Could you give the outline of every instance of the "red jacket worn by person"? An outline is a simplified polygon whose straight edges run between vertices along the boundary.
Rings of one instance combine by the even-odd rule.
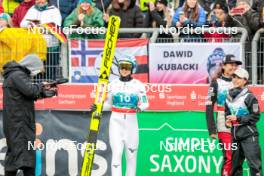
[[[23,2],[15,9],[12,19],[14,28],[15,27],[20,27],[20,24],[27,12],[35,3],[35,0],[32,0],[28,2]]]

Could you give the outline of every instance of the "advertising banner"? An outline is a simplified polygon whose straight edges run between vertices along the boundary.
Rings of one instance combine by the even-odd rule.
[[[200,175],[207,176],[220,176],[223,157],[217,140],[212,140],[209,136],[206,126],[205,113],[201,112],[147,112],[138,114],[139,132],[139,146],[137,160],[137,176],[169,176],[173,175],[182,176],[188,175],[195,176]],[[83,153],[89,125],[91,114],[87,112],[55,111],[37,111],[36,116],[36,128],[38,133],[37,137],[41,142],[40,148],[37,152],[37,171],[40,175],[57,176],[66,176],[64,175],[75,176],[79,174],[82,164]],[[92,176],[111,176],[111,159],[112,157],[108,134],[110,113],[106,111],[103,115],[97,145]],[[0,175],[4,175],[4,163],[5,153],[7,148],[3,130],[0,130]],[[260,143],[262,151],[264,151],[264,119],[264,115],[261,113],[261,119],[258,123],[258,128],[260,132]],[[243,176],[250,176],[247,165],[244,163]],[[0,128],[3,129],[2,118],[2,111],[0,114]],[[123,175],[125,175],[125,160],[123,160]],[[264,156],[264,152],[262,152],[262,157]]]
[[[233,54],[237,59],[241,60],[241,54],[242,48],[240,43],[214,43],[213,45],[210,43],[149,43],[149,71],[150,83],[163,83],[186,84],[202,84],[207,83],[215,74],[219,65],[223,60],[225,55],[229,54]]]
[[[148,98],[150,105],[147,111],[205,111],[205,104],[207,100],[208,89],[208,85],[183,85],[161,84],[145,84]],[[38,100],[35,104],[37,109],[40,110],[54,109],[61,110],[89,110],[91,104],[94,102],[96,86],[95,84],[87,84],[83,85],[69,84],[64,85],[60,85],[58,95],[55,97],[47,99],[42,99]],[[264,109],[264,86],[249,86],[250,89],[258,99],[260,105],[260,109],[263,113]],[[1,110],[3,105],[2,98],[2,89],[0,89],[0,108]]]
[[[36,131],[43,131],[36,137],[41,141],[40,150],[37,150],[36,164],[37,168],[36,171],[42,176],[75,176],[79,175],[82,164],[85,147],[85,143],[88,132],[90,121],[91,113],[87,112],[53,111],[50,112],[46,111],[36,111]],[[101,129],[98,137],[97,148],[94,160],[94,165],[93,176],[100,176],[111,175],[110,169],[111,153],[108,136],[108,128],[110,113],[104,113],[104,117],[103,117],[100,125]],[[4,160],[6,149],[6,142],[3,134],[2,111],[0,114],[0,128],[1,126],[0,135],[0,175],[4,175]],[[28,149],[34,149],[29,143],[28,145]]]
[[[221,176],[221,169],[223,158],[220,146],[217,140],[212,140],[209,136],[206,126],[205,113],[199,112],[179,112],[175,113],[171,112],[157,113],[152,113],[146,113],[142,114],[142,118],[139,118],[140,132],[140,145],[138,159],[138,170],[137,175],[139,176],[143,175],[154,176],[184,176],[189,175],[196,176],[200,175],[205,176]],[[262,119],[258,124],[258,128],[260,132],[260,140],[261,150],[264,151],[264,141],[261,137],[264,133],[264,120]],[[250,176],[249,170],[245,162],[244,165],[243,176]],[[229,147],[235,150],[237,146],[233,144]],[[264,117],[262,113],[262,118]]]

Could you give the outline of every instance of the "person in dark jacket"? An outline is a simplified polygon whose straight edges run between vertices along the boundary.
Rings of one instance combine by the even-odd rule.
[[[264,2],[263,0],[253,0],[252,9],[256,11],[262,15],[263,12]]]
[[[256,11],[251,8],[251,5],[250,0],[237,0],[237,3],[235,9],[241,9],[243,10],[239,11],[232,9],[230,11],[230,15],[231,17],[227,19],[227,22],[231,24],[231,26],[236,27],[245,27],[248,32],[249,38],[252,39],[255,33],[260,27],[260,14]]]
[[[153,2],[149,2],[149,14],[151,18],[145,20],[149,20],[148,22],[152,24],[148,24],[148,27],[152,27],[157,28],[161,26],[166,27],[166,26],[170,27],[172,23],[172,21],[173,13],[174,13],[172,9],[171,9],[167,6],[168,4],[167,0],[157,0],[155,5]]]
[[[258,176],[262,176],[261,152],[259,142],[259,134],[256,125],[260,118],[259,106],[257,98],[249,91],[247,85],[249,77],[248,73],[245,69],[239,68],[234,73],[232,81],[235,88],[230,89],[226,101],[225,106],[226,126],[231,127],[232,139],[233,137],[232,146],[235,146],[232,151],[232,176],[243,176],[243,171],[242,166],[245,159],[247,160],[248,165],[250,169],[250,175]]]
[[[49,3],[52,5],[56,6],[60,11],[62,18],[63,22],[64,20],[68,15],[72,13],[72,11],[76,8],[79,1],[80,0],[49,0]]]
[[[35,138],[35,118],[34,101],[40,98],[50,97],[56,95],[56,88],[51,88],[44,84],[46,83],[32,84],[31,77],[41,72],[44,68],[42,61],[35,55],[28,55],[18,63],[14,61],[6,63],[3,68],[4,72],[3,74],[4,78],[3,87],[3,127],[7,145],[7,151],[5,159],[5,176],[15,176],[18,170],[23,170],[25,176],[35,176],[35,152],[34,148],[28,148],[30,144],[34,144]]]
[[[113,0],[111,5],[108,10],[108,13],[104,14],[104,19],[107,24],[109,20],[109,16],[115,15],[121,18],[121,21],[120,28],[140,28],[144,27],[144,21],[143,14],[140,9],[135,3],[135,0]],[[119,38],[137,38],[141,36],[141,34],[129,33],[125,33],[127,34],[120,33],[119,36]]]
[[[95,28],[104,27],[103,14],[98,8],[95,7],[93,2],[91,1],[93,0],[79,0],[79,4],[78,5],[69,16],[66,17],[64,23],[64,27],[75,28],[81,27],[84,28],[88,27],[93,28],[91,27]],[[69,38],[91,39],[97,39],[104,38],[104,35],[100,34],[91,34],[83,33],[81,34],[75,33],[69,35]]]
[[[256,11],[257,11],[260,16],[260,21],[261,27],[264,27],[264,1],[262,0],[254,0],[253,2],[252,9]]]
[[[238,66],[242,64],[242,62],[236,59],[234,55],[228,54],[222,59],[221,54],[217,56],[215,55],[210,59],[214,59],[218,58],[218,64],[216,64],[216,61],[212,61],[217,65],[220,64],[221,71],[216,75],[215,75],[209,87],[208,92],[208,99],[206,107],[206,118],[208,131],[211,138],[216,139],[216,136],[218,136],[219,142],[222,146],[223,158],[223,165],[221,171],[222,171],[221,176],[231,176],[232,160],[231,161],[232,152],[230,146],[232,139],[230,129],[225,126],[225,116],[224,109],[226,97],[229,89],[233,88],[232,80],[232,76]],[[216,123],[214,117],[214,105],[217,104],[217,109]],[[221,63],[223,59],[223,64]]]
[[[15,27],[20,27],[20,24],[27,12],[34,4],[35,6],[35,0],[23,0],[25,1],[21,3],[14,11],[14,13],[12,17],[13,25]]]
[[[153,2],[149,2],[148,4],[149,8],[148,8],[149,10],[146,15],[145,20],[146,26],[149,27],[156,28],[160,28],[162,25],[165,29],[167,27],[171,27],[173,14],[174,14],[173,10],[168,7],[168,3],[167,0],[157,0],[155,4]],[[162,38],[170,38],[172,37],[171,34],[160,34],[159,37]]]

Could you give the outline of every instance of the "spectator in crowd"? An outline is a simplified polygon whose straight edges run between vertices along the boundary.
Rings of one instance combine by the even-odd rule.
[[[19,4],[24,0],[2,0],[3,2],[4,12],[10,14],[11,16],[14,12],[15,8],[19,6]]]
[[[197,0],[186,0],[186,1],[183,6],[177,9],[174,15],[172,25],[178,27],[186,27],[190,28],[201,27],[206,24],[206,14],[204,10],[199,4]],[[194,34],[190,37],[194,38],[201,37],[200,35],[196,35]],[[184,38],[190,36],[191,35],[187,34],[184,35],[179,35]]]
[[[1,13],[0,16],[0,29],[6,28],[9,27],[13,27],[11,17],[6,13]]]
[[[31,28],[35,26],[42,26],[45,24],[57,26],[61,26],[62,20],[61,15],[59,9],[52,5],[50,7],[47,0],[36,0],[35,5],[31,7],[28,11],[20,24],[20,27],[27,28]],[[46,32],[42,35],[45,37],[48,49],[48,54],[46,64],[45,78],[52,80],[56,79],[57,73],[57,67],[59,64],[59,40],[53,35],[48,32]]]
[[[263,0],[253,0],[252,6],[252,10],[253,9],[262,15],[263,12],[264,2]]]
[[[264,1],[262,0],[254,0],[253,2],[252,9],[256,11],[260,14],[260,23],[263,28],[264,26]]]
[[[79,3],[79,4],[75,10],[67,17],[66,18],[64,22],[64,27],[70,27],[74,28],[81,27],[85,28],[88,27],[104,27],[103,14],[98,8],[95,7],[93,2],[91,1],[93,0],[80,0]],[[80,34],[75,33],[70,35],[70,38],[103,38],[103,35],[97,34],[89,34],[87,35],[86,33]]]
[[[4,0],[0,0],[0,13],[3,13],[4,12],[3,3],[2,5],[3,1]]]
[[[137,2],[134,0],[113,0],[111,5],[108,10],[109,10],[108,13],[104,14],[104,19],[107,24],[109,20],[109,16],[113,15],[118,16],[122,19],[121,20],[120,28],[140,28],[144,27],[144,21],[143,14],[138,6],[135,3]],[[130,33],[122,34],[123,33],[119,34],[120,39],[121,38],[137,38],[141,36],[141,34],[134,34]]]
[[[224,5],[227,6],[229,10],[230,9],[234,7],[235,7],[236,3],[237,0],[198,0],[199,4],[204,8],[207,14],[210,14],[212,10],[216,3],[226,4]]]
[[[237,27],[243,27],[247,29],[248,33],[250,39],[252,39],[255,33],[260,27],[260,14],[256,11],[251,8],[250,4],[250,0],[237,0],[237,2],[236,7],[230,10],[230,15],[231,17],[227,19],[227,22],[232,25],[230,26]]]
[[[24,0],[15,10],[13,15],[12,18],[13,23],[14,27],[20,27],[20,24],[27,12],[35,3],[35,0]]]
[[[228,8],[226,4],[220,1],[215,3],[213,8],[212,12],[208,15],[207,24],[209,27],[232,27],[227,25],[231,25],[226,22],[226,21],[228,14]],[[213,33],[205,33],[204,36],[207,40],[208,41],[222,42],[224,38],[225,39],[231,38],[230,37],[230,35],[223,33],[218,33],[217,31],[212,34]]]
[[[215,1],[216,0],[198,0],[198,2],[204,9],[207,13],[208,14],[209,14],[212,8],[211,8]],[[186,0],[179,0],[179,7],[183,6]],[[222,0],[224,1],[226,0]]]
[[[220,1],[214,4],[212,12],[208,15],[208,23],[210,27],[225,27],[226,22],[225,21],[226,18],[228,14],[228,8],[225,3],[223,3]]]
[[[62,17],[62,21],[63,20],[76,8],[79,1],[80,0],[50,0],[50,4],[56,6],[60,11]]]
[[[150,18],[149,22],[150,23],[148,26],[154,27],[154,28],[162,26],[166,27],[166,26],[170,27],[172,23],[173,11],[167,6],[168,4],[167,0],[157,0],[155,5],[153,2],[149,2],[149,8]]]
[[[35,138],[35,116],[34,101],[40,98],[45,98],[55,96],[58,88],[52,88],[45,83],[33,84],[31,80],[31,77],[42,71],[44,67],[42,61],[35,55],[28,55],[18,63],[14,61],[9,62],[4,65],[4,70],[3,77],[4,75],[3,92],[3,128],[7,144],[7,150],[5,158],[5,176],[16,176],[18,170],[22,170],[25,176],[35,176],[35,152],[34,148],[28,148],[28,143],[34,144]]]
[[[205,24],[206,20],[206,15],[204,9],[199,5],[197,0],[187,0],[185,4],[181,7],[177,9],[174,15],[173,20],[173,25],[177,27],[185,26],[189,25],[191,27],[200,27]]]
[[[147,27],[159,28],[161,26],[165,27],[163,28],[170,27],[171,27],[173,14],[173,10],[171,9],[167,6],[168,4],[167,0],[157,0],[155,4],[151,2],[149,2],[148,7],[149,5],[149,10],[148,15],[146,15],[145,19],[148,24],[147,23]],[[158,36],[162,38],[171,37],[171,35],[162,34]]]
[[[62,20],[60,12],[55,6],[49,6],[48,1],[49,0],[36,0],[35,3],[35,5],[30,8],[24,17],[21,23],[20,22],[20,27],[22,27],[26,28],[38,25],[53,23],[58,26],[62,26],[61,25]]]

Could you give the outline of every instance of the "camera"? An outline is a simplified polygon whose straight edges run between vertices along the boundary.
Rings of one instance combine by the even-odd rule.
[[[46,89],[44,88],[42,93],[42,97],[47,98],[55,96],[58,94],[57,90],[52,90]],[[51,87],[51,88],[53,87],[57,87],[57,85],[67,83],[68,81],[68,79],[66,78],[62,78],[64,79],[59,79],[51,82],[45,85],[47,85]]]
[[[51,87],[55,87],[60,84],[63,84],[68,82],[68,79],[66,78],[61,78],[63,79],[58,79],[54,81],[47,84],[48,85]]]

